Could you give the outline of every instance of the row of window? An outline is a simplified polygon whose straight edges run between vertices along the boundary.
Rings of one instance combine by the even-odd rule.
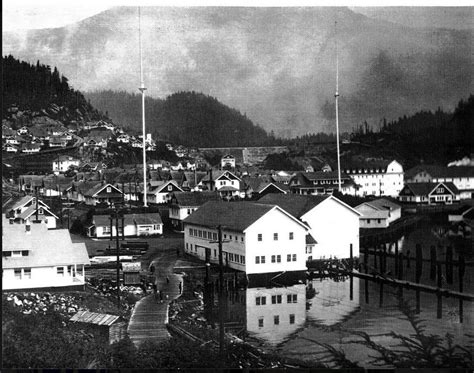
[[[68,265],[67,268],[67,272],[69,276],[73,275],[75,276],[76,274],[76,270],[75,272],[74,266],[70,265]],[[65,274],[65,270],[64,272],[65,267],[61,266],[62,267],[57,267],[57,275],[62,276],[66,275]]]
[[[31,277],[31,268],[17,268],[15,269],[14,270],[14,275],[15,279],[30,279]]]
[[[218,237],[216,232],[212,232],[198,229],[190,228],[189,228],[188,232],[190,236],[206,239],[211,240],[217,241]],[[239,241],[239,235],[225,234],[223,234],[223,239],[226,239],[237,242]],[[240,236],[240,242],[244,242],[244,236]]]
[[[280,319],[279,315],[274,315],[273,317],[274,325],[279,325],[280,323]],[[294,324],[295,322],[295,314],[289,314],[289,324]],[[258,318],[258,326],[260,327],[264,327],[264,318],[263,316]]]
[[[272,295],[271,298],[271,303],[274,304],[281,304],[282,302],[282,297],[281,293],[276,295]],[[266,305],[266,296],[258,296],[254,299],[256,300],[256,305],[258,306],[262,305]],[[287,303],[297,303],[297,294],[287,294]]]
[[[5,257],[17,257],[28,256],[29,254],[28,250],[16,250],[12,251],[2,251],[2,256]]]
[[[289,240],[293,240],[294,238],[294,234],[293,232],[289,232],[288,237]],[[273,240],[276,241],[278,240],[279,236],[279,234],[277,233],[273,233]],[[263,241],[263,234],[259,233],[257,237],[258,241]]]
[[[245,256],[243,255],[235,254],[233,253],[223,252],[223,257],[225,261],[233,262],[236,263],[241,264],[245,264]],[[190,244],[186,243],[186,250],[189,251],[197,253],[198,251],[198,247],[196,244],[193,249],[193,244]],[[216,258],[218,257],[217,249],[213,249],[213,257]]]
[[[266,262],[266,257],[264,256],[256,256],[255,259],[255,264],[265,264]],[[281,263],[281,255],[272,255],[271,258],[271,262],[274,263]],[[297,254],[287,254],[287,262],[296,261],[297,261]]]

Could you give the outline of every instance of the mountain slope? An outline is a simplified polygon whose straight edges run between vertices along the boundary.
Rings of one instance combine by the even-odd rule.
[[[236,8],[220,7],[172,8],[144,7],[142,11],[142,28],[145,83],[151,96],[161,98],[178,91],[199,91],[217,98],[226,105],[236,108],[267,129],[286,136],[334,129],[335,53],[335,20],[338,24],[337,34],[340,68],[340,125],[344,132],[366,120],[375,125],[383,116],[390,120],[434,107],[449,108],[471,93],[473,65],[472,48],[473,30],[415,29],[379,20],[373,20],[344,8]],[[110,89],[136,92],[139,85],[138,16],[136,7],[118,7],[64,28],[3,34],[3,51],[34,63],[38,57],[63,71],[78,90]]]
[[[146,113],[145,113],[147,132],[153,133],[155,138],[164,139],[171,142],[189,146],[204,147],[229,146],[246,146],[267,145],[274,140],[261,128],[255,125],[246,117],[236,110],[228,107],[212,97],[197,92],[179,92],[168,96],[165,100],[146,98]],[[141,131],[141,95],[115,91],[101,91],[91,92],[85,95],[94,106],[107,113],[116,123]]]

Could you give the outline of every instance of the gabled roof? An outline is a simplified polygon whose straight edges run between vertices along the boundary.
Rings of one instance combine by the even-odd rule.
[[[227,170],[212,170],[212,180],[214,181],[224,176],[229,177],[226,175],[232,176],[231,179],[239,180],[241,180],[241,179],[231,172]],[[208,172],[202,179],[201,181],[203,182],[210,181],[210,175]]]
[[[421,183],[406,183],[404,188],[402,190],[406,188],[412,191],[413,194],[416,195],[424,196],[428,195],[435,189],[440,185],[443,185],[450,191],[454,194],[459,194],[459,190],[456,187],[452,182],[442,182],[436,183],[426,182]]]
[[[223,202],[211,201],[204,204],[182,222],[189,224],[194,224],[214,228],[220,225],[228,229],[240,232],[244,231],[259,219],[272,210],[276,208],[299,224],[306,228],[306,226],[291,215],[277,206],[273,205],[263,204],[251,202]]]
[[[35,204],[34,204],[30,206],[24,211],[18,215],[17,214],[16,218],[20,218],[24,220],[28,219],[29,218],[36,213],[37,209]],[[38,211],[41,207],[45,212],[45,213],[50,215],[54,217],[56,219],[60,219],[46,207],[41,205],[39,205],[38,207]]]
[[[100,193],[100,192],[108,187],[110,187],[116,190],[118,194],[119,193],[122,194],[122,192],[116,187],[111,184],[107,183],[105,184],[99,183],[83,194],[86,196],[88,196],[93,197]]]
[[[362,205],[369,205],[378,210],[386,210],[384,209],[392,210],[399,209],[402,207],[401,206],[385,198],[379,198],[381,199],[376,199],[369,202],[365,202],[358,206],[356,208]]]
[[[148,194],[159,193],[166,187],[170,184],[171,184],[181,191],[183,191],[181,187],[179,186],[175,180],[167,180],[165,181],[160,180],[156,181],[152,181],[148,182],[148,183],[151,188],[151,189]]]
[[[213,191],[206,191],[202,192],[174,192],[174,199],[176,200],[176,204],[182,207],[193,207],[200,206],[209,201],[220,201],[221,199],[218,193]]]
[[[11,224],[7,221],[3,220],[2,251],[25,250],[29,251],[29,256],[3,258],[2,261],[3,268],[38,267],[77,264],[90,264],[88,254],[84,243],[72,243],[69,231],[65,229],[48,230],[46,224],[30,224],[31,229],[29,234],[26,233],[26,229],[24,224]]]
[[[317,196],[309,195],[283,194],[275,193],[269,193],[258,200],[257,203],[273,204],[280,206],[283,210],[287,211],[292,215],[298,218],[300,218],[309,211],[327,199],[332,199],[353,212],[360,216],[359,212],[334,196],[322,195],[315,195]]]

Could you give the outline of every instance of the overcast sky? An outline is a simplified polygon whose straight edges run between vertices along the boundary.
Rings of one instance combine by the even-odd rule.
[[[199,0],[195,1],[185,0],[83,0],[75,2],[60,0],[4,0],[2,13],[3,29],[5,31],[24,29],[50,28],[59,27],[79,21],[112,7],[121,5],[166,6],[220,6],[224,5],[231,6],[320,6],[328,5],[335,6],[341,5],[354,6],[387,6],[398,5],[413,6],[415,2],[404,0],[334,0],[330,2],[326,0],[260,0],[256,2],[252,0]],[[439,1],[427,0],[417,0],[415,4],[419,6],[447,5],[452,6],[471,6],[470,0]]]

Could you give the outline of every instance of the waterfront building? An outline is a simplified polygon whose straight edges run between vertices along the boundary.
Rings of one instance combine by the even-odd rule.
[[[442,182],[449,183],[453,183],[458,190],[460,199],[469,199],[474,198],[474,166],[453,166],[449,167],[434,165],[418,165],[407,171],[406,179],[407,183],[438,183]]]
[[[360,213],[334,196],[305,196],[290,194],[268,194],[257,201],[260,203],[277,205],[306,224],[310,229],[309,233],[315,240],[308,239],[308,245],[314,245],[308,247],[307,260],[311,255],[311,259],[348,258],[350,255],[350,248],[352,246],[353,256],[359,256],[359,221]]]
[[[331,195],[338,190],[338,172],[332,172],[318,171],[316,172],[299,172],[294,175],[289,182],[290,193],[302,195]],[[356,195],[356,186],[352,179],[343,173],[341,175],[341,191],[343,194]]]
[[[278,206],[251,202],[224,202],[210,201],[203,205],[184,220],[184,234],[185,252],[211,263],[219,263],[218,248],[218,226],[222,226],[223,250],[224,264],[231,268],[246,272],[247,274],[286,271],[306,271],[305,243],[308,226]]]
[[[403,202],[432,205],[433,204],[451,204],[460,200],[460,195],[459,191],[453,183],[447,182],[432,183],[428,182],[418,182],[416,183],[407,183],[400,193],[399,200]]]
[[[381,198],[369,202],[365,202],[355,207],[355,209],[363,215],[359,217],[360,224],[360,228],[387,228],[392,223],[401,217],[401,206],[385,198]]]

